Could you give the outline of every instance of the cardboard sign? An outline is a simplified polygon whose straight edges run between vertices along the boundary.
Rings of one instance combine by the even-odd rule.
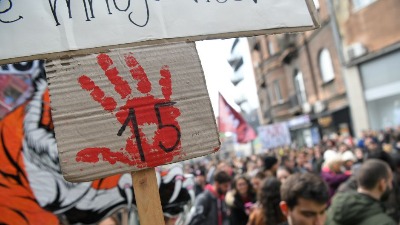
[[[207,90],[203,73],[194,43],[179,43],[158,46],[117,49],[104,53],[80,56],[51,61],[46,64],[52,107],[52,113],[61,166],[65,179],[74,182],[91,180],[116,174],[148,168],[206,155],[218,150],[220,145],[213,113]]]
[[[312,0],[136,0],[83,0],[79,1],[63,0],[1,0],[0,5],[0,60],[0,64],[7,62],[41,58],[58,58],[65,55],[95,53],[100,51],[92,48],[105,47],[101,51],[123,44],[145,42],[145,44],[164,43],[168,41],[199,40],[214,38],[225,38],[287,32],[311,30],[319,26],[316,20],[315,8]],[[59,53],[74,50],[82,50],[75,53]],[[7,61],[3,59],[14,59]]]

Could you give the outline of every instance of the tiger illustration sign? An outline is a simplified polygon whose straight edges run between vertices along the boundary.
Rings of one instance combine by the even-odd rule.
[[[0,79],[13,78],[12,86],[6,86],[12,88],[21,83],[14,81],[18,79],[29,85],[31,96],[6,114],[0,121],[0,200],[0,224],[27,225],[38,224],[43,225],[66,224],[74,225],[83,224],[96,224],[122,208],[130,209],[137,214],[138,203],[134,195],[131,175],[127,173],[121,174],[90,182],[76,183],[67,182],[62,176],[50,108],[50,101],[47,83],[42,60],[24,63],[4,65],[0,67]],[[182,165],[176,163],[171,165],[156,168],[157,186],[157,192],[160,196],[164,216],[184,218],[186,214],[180,206],[185,204],[189,206],[196,196],[193,188],[195,180],[191,174],[184,174]],[[26,82],[27,77],[30,77],[31,82]]]
[[[103,53],[50,61],[46,66],[52,103],[52,112],[62,171],[66,180],[75,182],[92,180],[126,172],[159,166],[209,154],[219,149],[220,145],[215,122],[201,66],[194,43],[180,43],[154,46],[118,49]]]

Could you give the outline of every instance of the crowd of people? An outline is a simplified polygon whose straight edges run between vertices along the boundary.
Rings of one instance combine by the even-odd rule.
[[[195,175],[196,200],[190,216],[189,225],[270,225],[287,224],[291,225],[326,224],[331,225],[386,224],[400,224],[400,129],[390,129],[380,132],[367,131],[362,134],[362,138],[356,140],[348,136],[335,136],[331,138],[324,138],[321,144],[310,148],[278,148],[261,155],[253,155],[246,158],[232,158],[202,160],[195,163],[186,164],[185,171]]]

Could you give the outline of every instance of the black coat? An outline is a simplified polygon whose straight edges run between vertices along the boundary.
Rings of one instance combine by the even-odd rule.
[[[230,213],[229,217],[230,225],[246,225],[249,219],[249,215],[246,214],[246,210],[245,203],[239,194],[235,194],[233,204],[229,205]],[[256,201],[256,197],[255,193],[251,193],[248,199],[253,205]]]
[[[198,196],[195,203],[194,207],[194,211],[191,217],[189,225],[218,225],[218,214],[220,211],[222,218],[222,225],[228,225],[229,223],[227,212],[227,207],[225,201],[216,197],[215,195],[208,190],[206,190]]]

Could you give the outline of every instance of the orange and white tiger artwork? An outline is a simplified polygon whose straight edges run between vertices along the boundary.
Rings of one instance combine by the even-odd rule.
[[[75,224],[93,224],[110,215],[121,208],[135,209],[135,203],[130,174],[120,175],[92,182],[78,183],[71,183],[64,180],[61,174],[56,143],[51,116],[50,100],[42,62],[38,61],[33,62],[1,66],[0,76],[5,73],[14,75],[23,74],[31,74],[33,89],[32,97],[8,114],[0,122],[0,224],[18,225]],[[184,175],[182,167],[177,164],[158,170],[157,176],[162,204],[165,216],[170,217],[176,216],[183,212],[185,205],[193,199],[193,178],[188,175]]]

